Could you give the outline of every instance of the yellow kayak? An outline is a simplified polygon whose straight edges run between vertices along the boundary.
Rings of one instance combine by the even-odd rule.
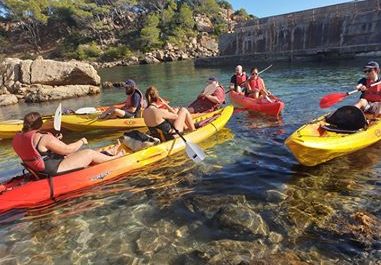
[[[98,119],[99,114],[89,114],[83,115],[73,114],[71,115],[62,115],[62,127],[68,130],[78,132],[96,130],[126,130],[134,128],[142,127],[146,126],[143,118],[131,118],[125,119],[121,118],[111,119]],[[197,118],[203,114],[193,114],[192,117]],[[212,116],[213,114],[217,112],[213,112]]]
[[[4,121],[0,121],[0,140],[5,139],[11,139],[16,133],[21,131],[23,126],[23,120],[8,120]],[[53,129],[53,121],[52,117],[48,116],[47,117],[43,117],[43,125],[42,130],[49,130]]]
[[[377,119],[371,122],[371,123],[367,129],[362,129],[354,133],[339,133],[325,130],[322,126],[326,126],[325,117],[323,116],[315,120],[302,126],[286,139],[285,143],[299,162],[304,165],[309,166],[314,166],[325,162],[337,157],[352,153],[369,146],[375,143],[381,139],[381,119]]]

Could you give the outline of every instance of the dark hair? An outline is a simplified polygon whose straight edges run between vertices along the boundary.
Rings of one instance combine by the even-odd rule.
[[[24,116],[23,126],[22,130],[24,133],[33,130],[37,130],[41,128],[43,124],[43,122],[41,116],[38,112],[30,112]]]
[[[158,89],[154,86],[149,86],[145,93],[145,96],[147,100],[148,105],[150,105],[150,104],[158,101],[159,99],[159,94]]]
[[[256,69],[258,73],[258,68],[256,67],[252,67],[254,68],[251,68],[250,73],[252,74]]]

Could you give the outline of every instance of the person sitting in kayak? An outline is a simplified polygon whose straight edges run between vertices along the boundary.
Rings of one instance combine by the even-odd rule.
[[[162,104],[162,101],[159,95],[157,88],[151,85],[147,90],[145,94],[148,103],[148,107],[143,111],[143,115],[144,121],[151,133],[153,137],[159,138],[163,141],[167,141],[173,139],[175,132],[172,127],[176,128],[179,132],[183,132],[186,128],[191,131],[195,130],[194,123],[190,113],[187,109],[183,107],[179,109],[173,108],[168,105],[168,108],[160,108],[158,104]]]
[[[208,86],[198,95],[197,99],[188,106],[189,113],[201,113],[210,112],[215,110],[219,108],[219,106],[225,102],[225,94],[223,86],[219,84],[218,80],[214,77],[210,77],[208,80]]]
[[[40,132],[43,122],[41,116],[38,112],[32,112],[25,115],[23,125],[22,131],[13,138],[12,145],[15,151],[25,164],[29,168],[36,172],[46,174],[53,176],[58,173],[78,168],[82,168],[92,164],[99,164],[123,155],[123,152],[115,153],[119,146],[115,146],[114,150],[114,157],[109,151],[109,155],[89,149],[78,150],[84,145],[88,143],[86,138],[82,138],[79,140],[70,144],[66,144],[51,134]]]
[[[260,98],[262,96],[266,96],[270,95],[265,86],[264,80],[260,77],[258,73],[258,69],[255,67],[251,69],[251,75],[249,79],[247,80],[246,85],[246,90],[245,95],[256,99]]]
[[[98,117],[102,119],[108,118],[106,119],[113,118],[133,118],[137,117],[141,115],[141,109],[144,108],[144,98],[142,92],[138,89],[136,84],[133,80],[129,79],[124,83],[125,91],[127,98],[125,102],[124,101],[124,106],[120,109],[113,106],[109,108]]]
[[[361,109],[365,112],[372,113],[376,115],[381,114],[381,85],[370,86],[373,84],[381,81],[379,74],[380,70],[378,63],[374,61],[370,61],[366,66],[365,64],[363,71],[366,76],[358,81],[357,89],[363,91],[359,101],[354,105]]]
[[[241,65],[237,65],[235,69],[235,74],[231,77],[229,89],[238,92],[243,92],[243,87],[242,87],[247,79],[248,79],[247,75],[243,70],[242,66]]]

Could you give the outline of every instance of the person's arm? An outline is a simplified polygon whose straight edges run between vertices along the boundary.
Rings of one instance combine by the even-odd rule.
[[[175,113],[173,113],[163,109],[161,109],[157,111],[160,111],[160,114],[163,119],[167,119],[174,120],[178,118],[178,115]]]
[[[173,113],[177,113],[177,111],[168,104],[167,101],[166,101],[161,98],[160,99],[160,100],[162,104],[168,111]]]
[[[205,96],[207,99],[213,103],[217,104],[221,104],[223,103],[225,99],[225,95],[223,90],[220,86],[219,88],[217,88],[215,92],[211,95]]]
[[[130,112],[130,113],[134,113],[137,109],[138,105],[139,105],[141,100],[141,95],[140,97],[139,93],[134,93],[134,95],[132,95],[131,104],[131,106],[125,108],[124,110]]]
[[[83,146],[81,145],[87,144],[87,140],[86,138],[82,138],[79,140],[70,144],[66,144],[55,137],[51,135],[43,136],[48,138],[44,139],[44,144],[43,146],[54,153],[61,155],[68,155],[78,150]]]
[[[231,90],[236,88],[236,83],[235,79],[236,81],[236,77],[234,74],[231,78],[230,82],[230,86],[229,87]]]
[[[261,78],[260,77],[259,82],[261,82],[261,85],[263,89],[263,91],[267,97],[269,94],[270,94],[266,87],[263,79]]]
[[[357,89],[363,92],[366,90],[367,90],[366,83],[366,78],[363,78],[359,80],[357,84],[356,89]]]

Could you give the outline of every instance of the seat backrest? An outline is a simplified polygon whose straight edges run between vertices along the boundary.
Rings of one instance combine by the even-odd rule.
[[[43,173],[37,172],[33,170],[24,163],[22,161],[21,165],[37,180],[39,180],[43,178],[47,178],[48,176],[47,174]]]
[[[358,108],[354,106],[343,106],[338,109],[334,112],[325,118],[326,122],[337,127],[338,129],[345,130],[357,130],[362,129],[367,127],[367,121],[363,111]]]

